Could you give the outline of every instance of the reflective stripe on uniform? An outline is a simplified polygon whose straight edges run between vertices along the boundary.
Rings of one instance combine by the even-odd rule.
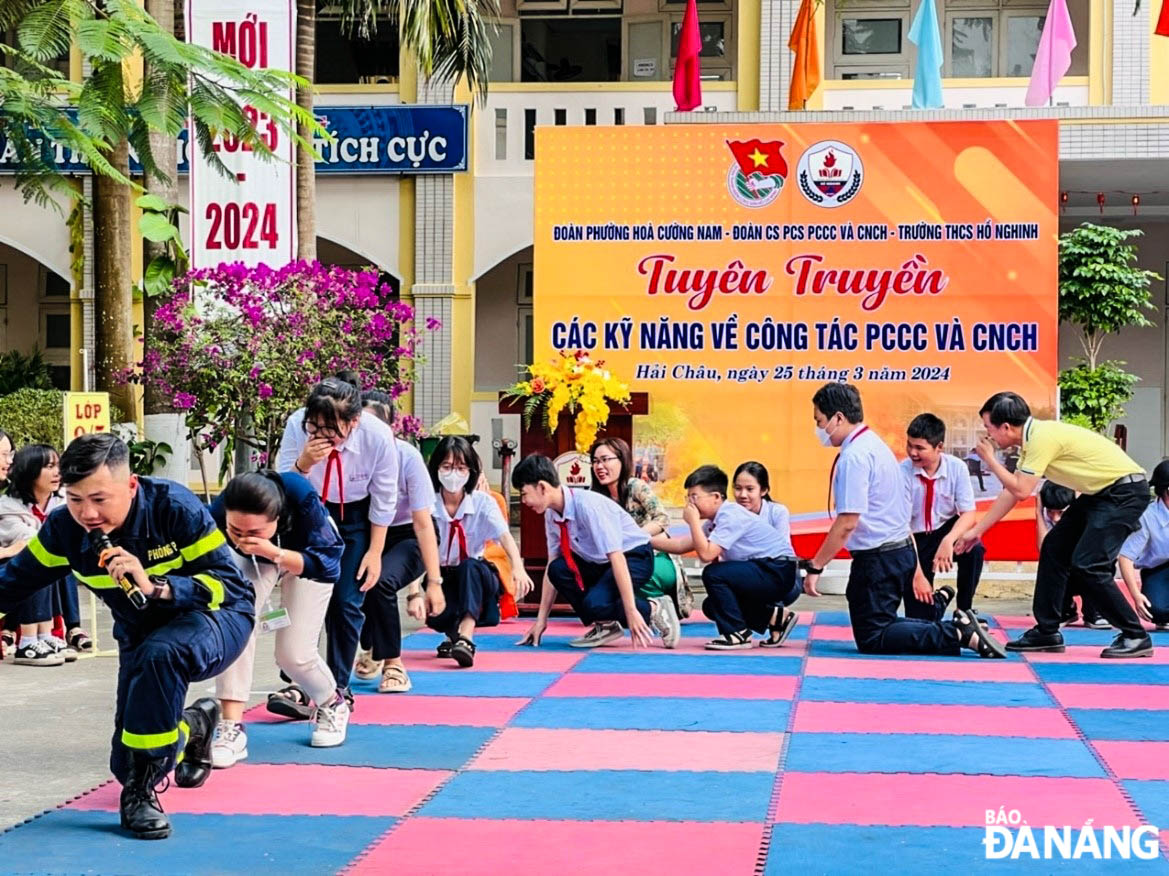
[[[220,530],[216,528],[189,546],[179,549],[183,559],[190,562],[226,544],[224,536]]]
[[[123,728],[121,736],[122,744],[132,749],[149,750],[163,748],[177,743],[179,739],[180,727],[185,726],[185,722],[181,722],[180,726],[168,731],[146,734],[135,734]]]
[[[207,588],[210,593],[210,598],[208,604],[208,609],[214,611],[219,609],[224,599],[225,595],[224,586],[219,580],[208,574],[197,574],[192,577],[197,581]]]
[[[27,547],[33,555],[43,566],[51,568],[55,567],[68,566],[69,562],[65,557],[54,554],[47,550],[41,542],[38,534],[28,542]]]
[[[108,575],[104,575],[86,576],[74,571],[73,576],[81,583],[95,590],[118,588],[118,584]]]

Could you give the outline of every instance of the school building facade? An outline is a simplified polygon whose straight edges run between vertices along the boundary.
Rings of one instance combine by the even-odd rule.
[[[443,327],[427,337],[411,406],[426,425],[458,412],[479,436],[489,472],[498,478],[498,457],[490,452],[492,438],[518,437],[519,419],[498,414],[496,392],[516,378],[516,363],[531,361],[534,128],[540,125],[638,125],[741,121],[873,121],[1055,117],[1062,121],[1060,147],[1061,189],[1068,193],[1061,220],[1067,229],[1084,220],[1141,228],[1140,265],[1169,275],[1169,39],[1153,35],[1155,4],[1130,0],[1068,0],[1078,40],[1070,73],[1056,90],[1051,108],[1025,109],[1023,99],[1048,0],[936,0],[945,53],[945,110],[910,111],[914,49],[906,37],[918,0],[825,0],[816,13],[824,80],[802,112],[786,112],[792,55],[787,45],[800,0],[699,0],[704,105],[695,113],[673,114],[671,80],[684,4],[681,0],[502,0],[489,95],[468,112],[466,170],[429,174],[318,172],[317,181],[318,246],[323,263],[373,265],[393,277],[421,317],[436,316]],[[88,220],[72,232],[60,212],[24,203],[11,185],[0,185],[0,349],[44,350],[60,385],[81,388],[82,350],[93,347],[91,229]],[[329,107],[417,107],[473,103],[465,90],[430,86],[400,56],[388,27],[366,42],[348,38],[328,8],[318,22],[317,112],[327,115]],[[1126,418],[1131,452],[1149,468],[1166,453],[1169,379],[1166,329],[1167,287],[1156,285],[1154,327],[1126,332],[1106,344],[1105,355],[1126,360],[1141,379]],[[71,232],[87,252],[82,276],[71,277]],[[952,424],[951,446],[973,443],[976,422]],[[1079,345],[1068,329],[1061,333],[1061,355],[1075,356]]]

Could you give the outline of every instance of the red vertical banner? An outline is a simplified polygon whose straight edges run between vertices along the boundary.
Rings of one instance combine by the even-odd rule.
[[[700,76],[702,43],[698,19],[696,0],[688,0],[681,29],[673,83],[673,93],[678,111],[689,111],[701,105],[701,80]]]

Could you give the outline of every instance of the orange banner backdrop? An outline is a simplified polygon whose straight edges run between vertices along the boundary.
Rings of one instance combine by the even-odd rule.
[[[1056,405],[1057,346],[1058,128],[1055,121],[539,128],[536,133],[534,293],[536,357],[584,348],[637,390],[649,391],[651,414],[638,421],[636,457],[665,500],[681,502],[681,479],[697,465],[715,462],[729,471],[746,459],[762,460],[771,472],[773,495],[797,513],[824,513],[832,450],[820,447],[813,433],[811,396],[826,380],[843,379],[859,386],[868,424],[902,455],[907,421],[927,409],[947,420],[949,449],[964,456],[981,433],[976,410],[991,392],[1010,388],[1025,395],[1038,415],[1053,416]]]

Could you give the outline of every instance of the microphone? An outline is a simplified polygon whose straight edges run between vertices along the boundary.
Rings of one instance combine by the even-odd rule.
[[[106,564],[111,554],[114,550],[114,546],[106,533],[98,530],[91,534],[91,539],[98,555],[98,566],[106,569]],[[132,605],[137,609],[144,609],[147,605],[147,598],[133,581],[128,578],[114,577],[116,582],[126,595]]]

